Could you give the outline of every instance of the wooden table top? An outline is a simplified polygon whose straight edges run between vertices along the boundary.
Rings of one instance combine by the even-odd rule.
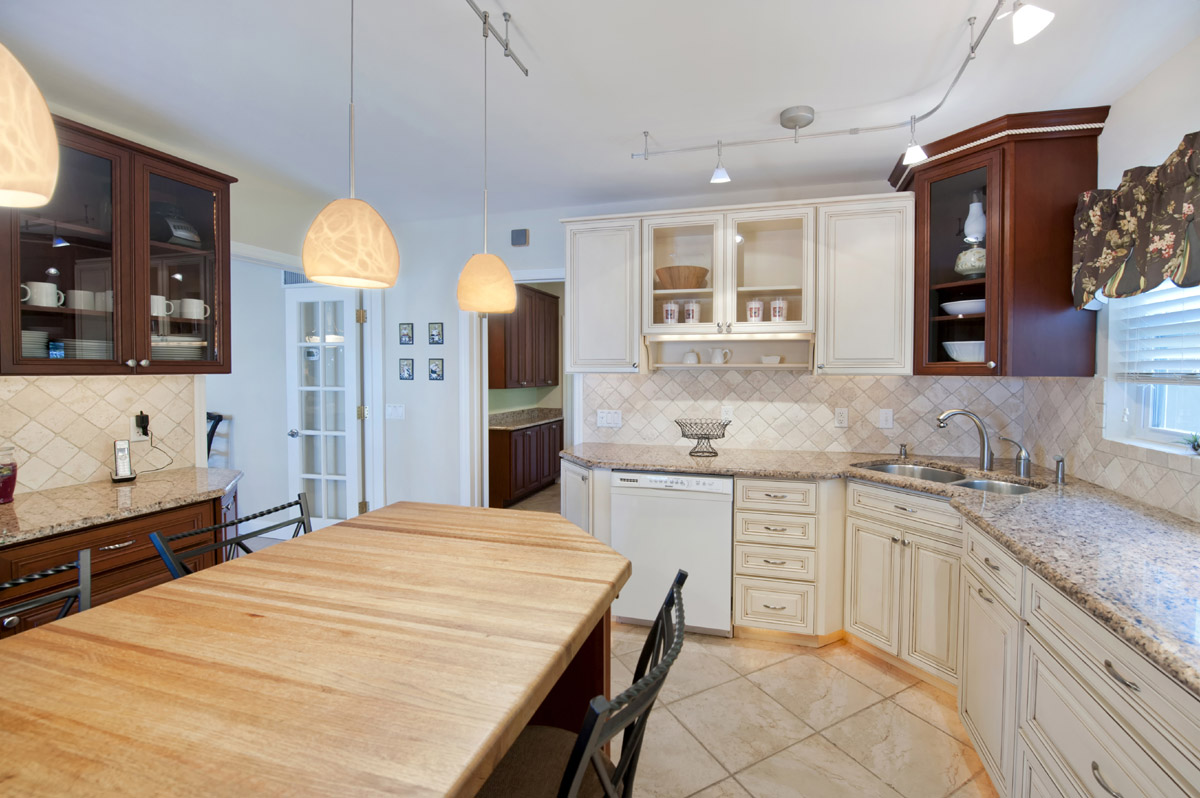
[[[399,503],[0,642],[0,793],[31,795],[472,795],[491,772],[607,609],[632,570],[627,560],[555,514]]]

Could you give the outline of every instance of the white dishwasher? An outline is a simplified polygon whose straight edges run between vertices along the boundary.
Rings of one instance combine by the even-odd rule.
[[[679,568],[689,573],[684,590],[685,622],[687,629],[730,636],[731,632],[733,478],[660,473],[613,471],[611,494],[611,546],[632,562],[632,575],[611,607],[615,618],[646,623],[653,621]]]

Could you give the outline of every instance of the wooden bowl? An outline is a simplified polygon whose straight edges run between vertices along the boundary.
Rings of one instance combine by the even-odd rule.
[[[655,272],[663,289],[694,289],[703,287],[709,271],[706,267],[679,265],[659,268]]]

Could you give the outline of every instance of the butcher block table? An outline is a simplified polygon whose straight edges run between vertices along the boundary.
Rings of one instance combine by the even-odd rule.
[[[470,796],[475,793],[530,719],[578,731],[590,697],[607,692],[608,606],[630,575],[630,562],[555,514],[400,503],[0,641],[0,795],[340,795]]]

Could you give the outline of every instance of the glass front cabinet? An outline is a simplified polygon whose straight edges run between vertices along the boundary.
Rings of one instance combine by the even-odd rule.
[[[41,208],[0,208],[0,304],[9,309],[9,322],[0,327],[0,374],[229,373],[229,186],[234,179],[67,120],[56,118],[60,149],[60,176],[51,202]]]

